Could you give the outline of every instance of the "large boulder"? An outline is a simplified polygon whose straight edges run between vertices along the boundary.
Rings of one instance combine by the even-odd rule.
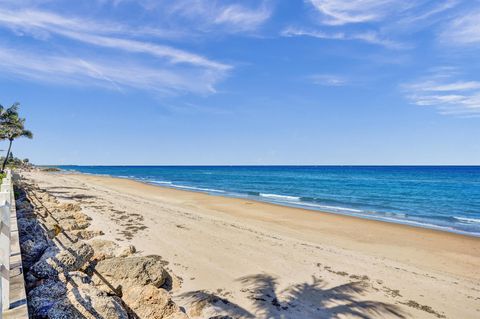
[[[46,318],[50,310],[58,301],[64,297],[67,292],[65,284],[59,281],[51,280],[46,280],[40,285],[32,289],[28,294],[28,301],[29,311],[33,318]]]
[[[90,260],[94,253],[92,247],[88,244],[84,242],[77,242],[67,247],[66,249],[58,251],[58,248],[54,247],[49,247],[42,256],[39,261],[32,266],[30,270],[33,275],[38,278],[54,278],[61,274],[64,274],[73,271],[78,270]]]
[[[27,270],[39,259],[50,244],[43,232],[43,230],[36,220],[31,218],[18,218],[19,234],[20,246],[22,253],[22,257],[23,265]]]
[[[121,247],[116,243],[112,241],[103,239],[93,239],[88,241],[94,250],[94,255],[91,259],[99,261],[106,259],[117,257],[126,257],[130,256],[136,252],[136,247],[132,245],[124,246],[126,247]]]
[[[16,207],[17,211],[26,210],[32,210],[33,208],[31,204],[23,198],[24,199],[17,199],[16,202]]]
[[[186,314],[182,312],[178,306],[172,300],[169,294],[166,290],[151,285],[141,286],[138,285],[134,286],[130,286],[124,290],[123,298],[122,298],[126,305],[129,307],[133,317],[138,318],[161,319],[180,319],[189,318]]]
[[[37,262],[44,252],[48,247],[48,242],[41,237],[36,238],[38,239],[28,239],[19,244],[23,255],[22,260],[24,268],[28,269],[36,262]]]
[[[30,312],[34,318],[65,319],[75,318],[90,319],[128,319],[127,311],[123,308],[121,300],[117,297],[108,295],[102,292],[92,285],[87,275],[80,272],[72,272],[67,275],[67,284],[62,282],[49,279],[28,293]]]
[[[65,297],[51,308],[48,314],[49,319],[77,318],[96,319],[128,319],[128,314],[122,305],[122,301],[117,296],[110,296],[92,285],[89,279],[85,274],[79,272],[69,273],[69,278],[67,286],[67,293]]]
[[[53,214],[57,220],[72,219],[80,221],[87,221],[92,219],[87,215],[79,211],[58,211],[60,212],[56,212]]]
[[[145,257],[128,257],[130,258],[117,257],[100,261],[96,264],[94,274],[92,278],[95,284],[101,286],[120,287],[153,285],[155,287],[161,287],[165,282],[169,276],[163,266],[160,258],[156,256],[147,256]]]
[[[22,241],[27,238],[38,237],[38,235],[44,234],[43,233],[43,229],[35,218],[27,217],[19,217],[18,220],[19,232],[20,238],[19,236],[20,241]]]

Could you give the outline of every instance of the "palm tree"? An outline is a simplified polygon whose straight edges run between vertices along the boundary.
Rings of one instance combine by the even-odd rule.
[[[0,126],[4,127],[3,126],[3,125],[9,117],[14,115],[15,113],[18,117],[18,111],[20,104],[17,102],[8,108],[5,108],[4,106],[0,104]]]
[[[26,137],[31,139],[33,136],[32,132],[24,128],[25,119],[19,117],[18,110],[19,104],[15,103],[10,107],[5,109],[4,107],[0,105],[0,139],[4,140],[5,139],[9,140],[9,147],[2,166],[2,172],[3,172],[8,161],[13,141],[14,140],[20,137]]]

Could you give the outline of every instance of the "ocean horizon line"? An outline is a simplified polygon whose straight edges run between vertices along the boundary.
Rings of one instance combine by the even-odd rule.
[[[36,167],[76,167],[74,166],[83,167],[480,167],[480,164],[37,164]]]

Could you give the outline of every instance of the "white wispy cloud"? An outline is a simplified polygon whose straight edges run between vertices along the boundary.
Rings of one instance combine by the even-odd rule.
[[[440,38],[444,43],[449,44],[462,44],[460,45],[479,44],[480,42],[480,10],[476,10],[456,17],[445,27],[444,31],[440,34]]]
[[[165,58],[174,63],[184,63],[196,66],[220,70],[227,70],[231,68],[231,66],[210,60],[202,56],[168,46],[155,44],[148,42],[133,40],[79,33],[57,30],[58,33],[73,39],[98,46],[139,53],[146,53],[159,58]]]
[[[429,106],[436,107],[442,114],[446,114],[466,116],[480,116],[480,81],[456,79],[453,75],[440,73],[431,75],[415,82],[406,84],[402,86],[407,98],[413,103],[420,106]]]
[[[187,92],[202,93],[215,92],[214,86],[220,79],[224,78],[232,66],[209,59],[201,55],[166,45],[148,42],[134,37],[139,33],[143,36],[151,34],[153,30],[131,28],[117,23],[109,23],[64,16],[51,12],[30,9],[26,10],[11,11],[0,8],[0,26],[12,30],[16,36],[32,36],[46,43],[56,43],[55,47],[62,47],[58,43],[63,37],[77,42],[76,46],[68,46],[68,50],[74,53],[67,56],[53,52],[47,54],[38,49],[26,50],[11,48],[1,48],[3,70],[18,75],[23,75],[30,79],[41,79],[47,81],[51,79],[62,79],[55,82],[79,83],[78,78],[90,78],[95,81],[88,82],[98,86],[102,82],[109,87],[127,87],[150,90],[158,92]],[[86,53],[82,48],[82,44],[97,47],[94,54]],[[36,53],[27,55],[21,51],[31,51]],[[109,52],[103,52],[97,48],[105,48]],[[41,67],[47,62],[52,65]],[[146,54],[151,59],[143,59]],[[126,59],[124,53],[130,53]]]
[[[387,39],[381,37],[381,35],[374,31],[362,32],[352,32],[334,31],[326,32],[328,31],[315,30],[293,27],[288,27],[282,31],[281,35],[287,37],[300,36],[315,37],[313,38],[336,40],[356,40],[366,42],[372,44],[383,46],[389,48],[400,49],[406,47],[404,44]]]
[[[227,24],[233,26],[237,29],[242,30],[250,30],[258,28],[262,24],[271,17],[271,9],[264,5],[259,8],[252,9],[244,7],[237,5],[231,5],[220,9],[214,21],[217,24]]]
[[[392,0],[304,0],[315,13],[314,20],[316,26],[308,29],[318,30],[318,25],[322,26],[322,31],[299,32],[298,36],[307,33],[318,38],[345,40],[358,40],[373,44],[379,44],[392,49],[403,48],[412,48],[414,43],[406,45],[405,35],[427,29],[434,32],[438,32],[438,28],[432,26],[440,22],[444,24],[452,11],[466,0],[446,0],[442,1],[432,0],[404,1]],[[465,21],[465,33],[473,34],[471,22],[475,20],[473,17],[470,21]]]
[[[429,18],[440,13],[453,8],[459,4],[461,0],[445,0],[441,1],[433,0],[402,1],[394,0],[352,0],[348,1],[340,0],[306,0],[320,15],[320,23],[327,25],[340,26],[348,24],[375,23],[385,21],[389,23],[394,23],[397,19],[413,22]],[[394,17],[393,21],[386,21],[391,19]]]
[[[327,74],[316,74],[309,77],[309,78],[312,82],[312,83],[323,86],[330,86],[335,87],[348,85],[349,81],[346,77],[337,75]]]
[[[136,36],[162,38],[176,38],[185,35],[178,31],[170,29],[151,27],[147,26],[137,27],[114,22],[98,21],[90,19],[78,18],[71,16],[64,16],[52,12],[41,10],[27,6],[24,8],[10,9],[0,8],[0,23],[13,29],[20,32],[27,32],[36,29],[42,29],[48,31],[54,31],[60,29],[65,29],[70,31],[83,32],[102,34],[120,34],[124,36]]]
[[[0,24],[12,28],[18,32],[19,31],[36,35],[41,34],[48,35],[52,33],[94,45],[124,50],[126,51],[147,53],[160,58],[166,58],[175,63],[183,63],[226,70],[229,66],[209,60],[204,57],[168,46],[149,43],[144,41],[133,40],[95,34],[121,33],[126,28],[122,26],[107,24],[103,24],[72,18],[67,18],[48,12],[27,10],[14,13],[0,9]]]
[[[408,15],[399,22],[407,24],[415,23],[424,20],[429,19],[443,12],[454,8],[460,4],[461,0],[448,0],[444,1],[436,1],[433,6],[429,6],[423,10],[419,10],[413,14]]]
[[[144,10],[150,14],[154,14],[161,19],[177,26],[185,30],[189,30],[190,34],[202,33],[207,35],[213,31],[220,34],[242,33],[255,31],[271,18],[273,10],[272,0],[252,1],[210,0],[184,0],[168,1],[146,0],[101,0],[102,3],[113,3],[115,8],[125,4],[134,3],[141,6]]]
[[[347,1],[341,0],[307,0],[322,16],[322,23],[330,25],[342,25],[352,23],[363,23],[382,20],[390,13],[397,10],[403,10],[409,6],[406,2],[394,0],[351,0]]]
[[[0,46],[0,64],[3,76],[7,73],[22,79],[28,79],[48,83],[67,85],[96,86],[123,91],[127,88],[132,88],[152,91],[162,94],[174,94],[180,92],[189,92],[204,94],[215,92],[215,84],[222,78],[223,74],[201,69],[181,69],[167,66],[152,68],[151,66],[136,62],[104,60],[68,55],[53,55],[48,52],[37,51],[28,53]]]

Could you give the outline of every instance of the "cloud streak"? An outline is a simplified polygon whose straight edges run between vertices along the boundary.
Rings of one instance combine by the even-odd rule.
[[[336,75],[326,74],[316,74],[309,77],[309,78],[314,84],[323,86],[334,87],[338,87],[347,85],[349,82],[345,77]]]
[[[451,12],[461,5],[463,0],[448,0],[444,1],[428,0],[409,1],[387,0],[304,0],[314,12],[314,26],[309,28],[302,27],[303,32],[290,32],[290,35],[309,35],[322,39],[357,40],[394,49],[414,48],[414,43],[406,44],[405,37],[418,31],[439,32],[436,24],[445,24]],[[478,41],[478,27],[475,31],[475,22],[479,18],[475,17],[463,17],[462,21],[453,22],[445,33],[452,31],[453,35],[446,35],[450,38],[456,38],[460,41]],[[454,34],[462,30],[460,34]]]
[[[480,116],[480,81],[454,79],[452,74],[435,74],[429,77],[424,78],[412,83],[407,84],[402,86],[407,98],[414,104],[421,106],[427,106],[436,107],[442,114],[466,116]]]
[[[237,5],[231,5],[220,9],[214,21],[215,24],[227,24],[232,26],[238,30],[252,30],[256,29],[267,20],[271,17],[271,10],[267,6],[263,5],[259,8],[255,9],[251,9],[247,8]]]
[[[36,10],[27,10],[11,11],[0,9],[0,26],[12,30],[17,36],[29,35],[43,42],[54,43],[56,47],[62,44],[62,39],[77,41],[73,54],[63,55],[55,52],[48,54],[36,48],[29,50],[36,54],[24,54],[20,49],[0,47],[2,60],[0,63],[5,71],[28,78],[51,82],[81,83],[80,79],[92,79],[91,84],[119,89],[128,87],[166,93],[187,92],[204,94],[215,92],[214,86],[229,73],[232,66],[209,59],[201,55],[165,45],[116,36],[122,34],[124,30],[128,30],[128,26],[111,23],[104,23],[63,16],[51,12]],[[143,30],[125,31],[126,36],[151,34],[151,30]],[[94,56],[82,48],[82,44],[96,47]],[[106,52],[97,49],[104,48]],[[146,54],[150,59],[144,59]],[[72,51],[71,45],[68,51]]]
[[[285,37],[304,36],[322,39],[331,40],[340,40],[344,41],[349,40],[355,40],[365,42],[372,44],[394,49],[401,49],[407,47],[400,43],[387,39],[383,38],[376,32],[371,31],[367,32],[354,32],[348,33],[341,31],[328,32],[319,30],[312,30],[294,27],[288,27],[282,31],[281,35]]]
[[[382,20],[382,19],[393,11],[401,9],[405,6],[402,1],[390,0],[352,0],[348,1],[338,0],[307,0],[321,15],[321,21],[323,24],[336,26],[354,23],[363,23]]]
[[[40,52],[28,53],[3,47],[0,47],[0,65],[3,71],[22,79],[28,79],[48,83],[68,85],[93,86],[108,88],[122,91],[126,88],[132,88],[152,91],[162,94],[190,93],[207,94],[215,92],[214,86],[221,78],[221,74],[213,72],[206,72],[202,70],[181,69],[164,67],[152,68],[148,65],[134,63],[127,61],[118,61],[114,62],[83,57],[54,55]]]
[[[268,0],[254,2],[255,5],[247,5],[248,1],[241,2],[210,0],[180,0],[169,2],[165,2],[144,0],[142,4],[146,11],[152,12],[166,20],[175,16],[174,24],[182,23],[182,27],[190,29],[193,34],[200,30],[204,32],[214,30],[219,33],[236,33],[251,32],[255,31],[270,19],[273,10]]]
[[[462,15],[458,16],[451,21],[440,35],[440,38],[442,42],[449,45],[453,44],[466,45],[480,44],[480,10],[479,10]]]

